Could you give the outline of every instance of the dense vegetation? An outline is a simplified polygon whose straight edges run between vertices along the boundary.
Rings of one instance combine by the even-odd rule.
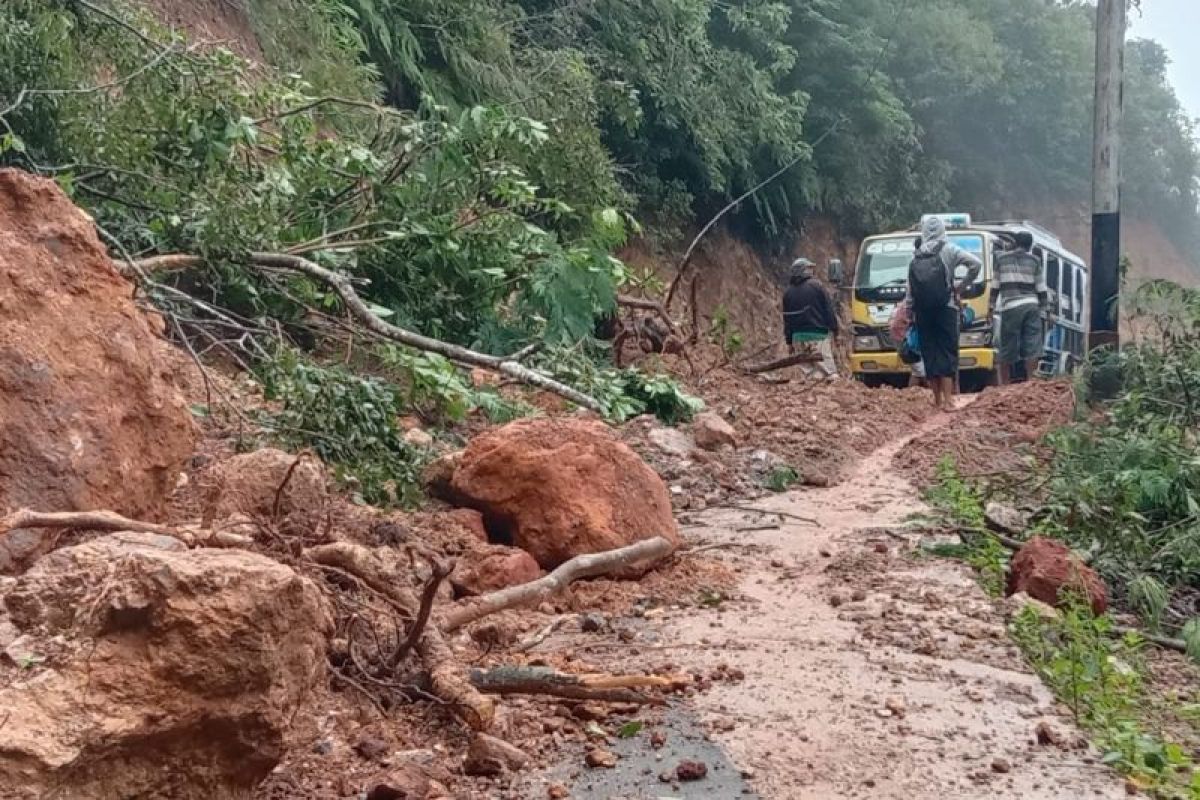
[[[1158,280],[1132,292],[1127,303],[1138,330],[1118,353],[1095,353],[1078,382],[1079,418],[1046,437],[1051,461],[1016,479],[1017,485],[987,486],[960,478],[951,459],[944,461],[928,498],[942,519],[963,531],[963,543],[930,547],[933,554],[962,558],[977,570],[982,585],[995,596],[1001,593],[1010,552],[986,531],[984,498],[993,491],[1039,507],[1031,532],[1061,539],[1087,558],[1109,587],[1113,613],[1095,616],[1084,598],[1071,598],[1057,614],[1028,606],[1014,619],[1011,632],[1040,676],[1069,709],[1103,755],[1103,761],[1128,776],[1131,785],[1163,800],[1200,799],[1200,766],[1195,759],[1200,713],[1192,687],[1173,683],[1167,693],[1146,654],[1147,635],[1118,626],[1116,615],[1134,614],[1148,635],[1170,638],[1197,663],[1200,658],[1200,291]]]
[[[1088,382],[1095,400],[1103,400],[1104,414],[1066,427],[1049,439],[1056,455],[1052,465],[1046,530],[1093,554],[1093,562],[1124,604],[1138,610],[1150,626],[1178,631],[1192,616],[1200,616],[1200,464],[1200,292],[1162,281],[1144,285],[1132,298],[1131,311],[1140,315],[1143,331],[1116,356],[1095,359],[1089,367]],[[1120,389],[1114,400],[1103,399],[1119,381]]]
[[[781,245],[808,213],[833,213],[847,232],[909,222],[920,211],[955,203],[980,211],[1086,194],[1091,86],[1091,11],[1086,3],[1042,0],[648,0],[248,0],[241,6],[248,38],[230,46],[270,63],[259,67],[221,46],[188,41],[164,29],[134,0],[9,0],[0,7],[0,161],[54,177],[90,212],[113,247],[131,259],[170,251],[200,254],[206,266],[143,282],[153,302],[170,313],[175,333],[202,353],[216,352],[257,372],[294,413],[294,427],[350,424],[315,412],[318,397],[378,395],[372,374],[402,386],[387,402],[434,417],[458,418],[475,407],[506,417],[515,411],[475,388],[446,360],[348,338],[334,291],[309,279],[246,267],[245,251],[288,251],[350,276],[378,315],[404,328],[497,355],[540,345],[535,363],[598,397],[613,417],[653,410],[668,419],[688,416],[695,404],[659,379],[604,368],[605,346],[592,338],[596,319],[611,312],[619,289],[639,282],[613,254],[641,222],[670,237],[772,175],[781,174],[735,214],[731,223],[749,239]],[[1135,41],[1129,57],[1129,198],[1134,209],[1157,215],[1178,238],[1196,234],[1199,158],[1194,133],[1166,80],[1161,48]],[[345,353],[346,369],[318,374],[278,368],[299,354]],[[384,452],[401,452],[384,413]]]
[[[703,214],[795,159],[798,166],[760,195],[742,218],[750,230],[774,234],[808,211],[832,212],[851,230],[907,222],[921,210],[950,203],[987,213],[1084,199],[1089,175],[1094,10],[1085,2],[1032,0],[844,0],[840,2],[671,0],[638,3],[608,0],[548,3],[543,0],[412,2],[405,0],[347,0],[364,26],[375,62],[383,65],[391,100],[412,106],[422,91],[459,104],[498,100],[555,123],[558,155],[549,168],[569,166],[589,190],[610,198],[627,191],[644,215],[679,221]],[[1165,77],[1165,54],[1154,42],[1134,41],[1129,48],[1128,198],[1132,210],[1166,219],[1177,233],[1195,231],[1199,168],[1193,126],[1183,113]]]
[[[455,112],[484,105],[543,122],[547,136],[537,155],[515,159],[540,189],[583,213],[609,207],[629,209],[661,227],[685,226],[794,160],[797,166],[749,202],[740,219],[744,230],[758,237],[787,233],[806,212],[829,211],[850,231],[907,222],[924,209],[951,204],[989,213],[1085,198],[1089,172],[1093,9],[1080,0],[819,0],[742,0],[730,4],[711,0],[571,0],[565,3],[536,0],[253,0],[247,4],[247,16],[268,58],[284,69],[302,72],[314,93],[364,97],[380,93],[394,107],[416,112],[433,101]],[[1194,130],[1166,80],[1164,50],[1152,41],[1133,41],[1128,55],[1128,198],[1131,211],[1154,215],[1178,238],[1196,234],[1199,168]],[[35,81],[37,58],[12,64],[0,87],[8,98]],[[22,1],[6,11],[10,35],[59,3]],[[29,52],[26,46],[7,48],[9,58]]]

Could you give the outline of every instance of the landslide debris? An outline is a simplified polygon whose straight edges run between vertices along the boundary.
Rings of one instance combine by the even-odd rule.
[[[160,337],[160,324],[136,307],[130,285],[114,268],[87,215],[72,204],[55,183],[9,168],[0,173],[0,507],[63,511],[109,509],[129,517],[154,519],[159,515],[185,461],[192,453],[198,435],[183,397],[173,384],[169,347]],[[44,551],[45,537],[35,532],[15,531],[0,537],[0,573],[17,571]]]
[[[578,555],[611,550],[660,535],[677,546],[680,541],[667,490],[661,478],[602,423],[569,418],[541,418],[516,421],[472,439],[454,470],[450,483],[451,493],[458,502],[481,511],[491,540],[516,546],[531,554],[543,568],[551,569]]]
[[[314,584],[285,565],[253,552],[186,548],[176,539],[140,533],[117,533],[49,553],[16,580],[3,602],[14,636],[0,655],[0,707],[5,709],[4,737],[0,750],[0,797],[37,799],[69,789],[70,798],[104,800],[115,797],[230,798],[245,795],[268,775],[284,754],[286,732],[294,715],[324,678],[326,639],[332,629],[328,606]]]

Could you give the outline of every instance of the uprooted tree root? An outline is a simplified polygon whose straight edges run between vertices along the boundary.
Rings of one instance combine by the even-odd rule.
[[[329,660],[336,679],[363,692],[382,712],[396,704],[396,698],[426,698],[447,706],[474,731],[489,730],[496,716],[496,700],[490,695],[539,694],[577,699],[646,703],[662,702],[633,688],[674,689],[679,680],[658,677],[607,675],[578,675],[525,667],[501,667],[489,672],[469,672],[454,654],[447,638],[460,628],[495,613],[536,602],[558,592],[579,579],[609,574],[636,566],[649,567],[673,551],[668,540],[658,537],[611,551],[577,556],[536,581],[510,587],[441,609],[436,608],[438,590],[454,566],[421,549],[388,550],[344,542],[317,545],[295,552],[293,548],[274,554],[317,579],[337,609],[338,625]],[[110,511],[49,513],[25,509],[0,518],[0,537],[17,528],[65,529],[148,532],[175,538],[190,546],[255,547],[255,537],[192,526],[169,526],[129,519]],[[428,576],[419,595],[410,584],[418,555],[428,563]],[[249,523],[263,528],[267,545],[276,540],[271,520],[254,520]]]
[[[488,730],[495,716],[495,701],[486,694],[525,693],[600,700],[620,695],[622,702],[652,702],[641,694],[617,691],[633,686],[669,686],[671,682],[653,681],[637,676],[609,676],[615,683],[572,683],[572,675],[522,673],[520,685],[481,679],[478,675],[468,676],[447,642],[447,636],[465,625],[495,613],[541,600],[582,578],[608,574],[636,564],[653,564],[673,550],[668,540],[658,537],[612,551],[575,557],[536,581],[494,592],[453,606],[443,612],[431,611],[432,600],[447,568],[432,561],[432,572],[420,599],[379,552],[357,544],[337,543],[309,548],[303,552],[306,561],[350,575],[411,621],[404,639],[412,643],[428,682],[428,694],[451,707],[473,730]],[[375,664],[367,665],[355,657],[356,640],[350,630],[346,646],[350,662],[367,682],[379,687],[399,690],[412,689],[412,682],[396,674],[405,668],[404,659],[386,659],[379,645],[379,635],[371,633],[377,643]]]

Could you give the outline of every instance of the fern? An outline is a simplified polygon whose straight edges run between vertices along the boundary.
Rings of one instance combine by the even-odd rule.
[[[1162,617],[1170,601],[1170,593],[1166,586],[1158,579],[1150,575],[1140,575],[1128,584],[1127,589],[1130,604],[1152,631],[1156,631],[1160,629]]]
[[[1193,618],[1184,625],[1181,631],[1181,636],[1186,646],[1187,656],[1200,665],[1200,618]]]

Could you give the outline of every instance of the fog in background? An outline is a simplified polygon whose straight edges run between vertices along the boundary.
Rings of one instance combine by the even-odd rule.
[[[1142,0],[1142,11],[1132,10],[1130,20],[1130,37],[1153,38],[1165,47],[1172,61],[1168,75],[1184,107],[1193,118],[1200,118],[1200,44],[1197,40],[1197,35],[1200,30],[1200,0]]]

